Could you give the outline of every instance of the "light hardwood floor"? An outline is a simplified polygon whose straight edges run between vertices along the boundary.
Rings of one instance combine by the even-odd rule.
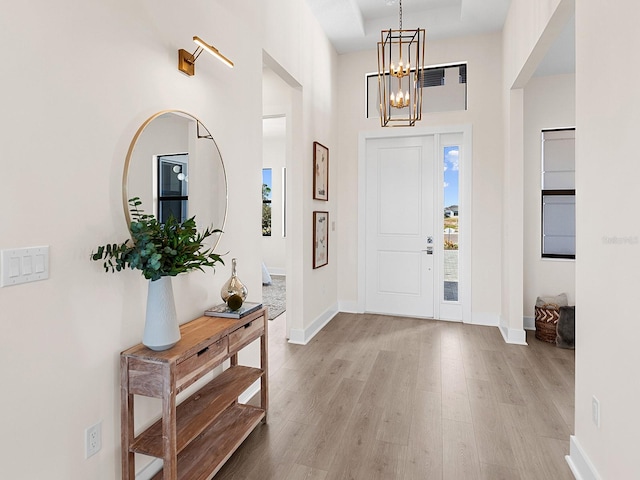
[[[214,479],[289,480],[421,480],[426,479],[555,480],[574,479],[564,459],[569,450],[569,437],[573,432],[574,393],[574,352],[540,342],[528,331],[528,346],[506,345],[497,328],[397,317],[340,313],[306,346],[288,344],[284,337],[284,317],[269,322],[270,396],[269,422],[255,430]]]

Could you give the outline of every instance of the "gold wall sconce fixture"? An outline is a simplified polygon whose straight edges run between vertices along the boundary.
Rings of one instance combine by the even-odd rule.
[[[182,72],[189,76],[193,76],[195,73],[195,62],[203,51],[206,51],[217,58],[231,68],[235,67],[232,61],[220,53],[218,49],[213,46],[208,44],[197,36],[193,36],[193,40],[197,47],[195,51],[191,53],[183,49],[179,49],[178,69]]]
[[[393,126],[415,126],[416,121],[421,120],[422,112],[422,81],[424,66],[425,29],[402,29],[402,0],[399,4],[399,30],[390,29],[381,31],[381,41],[377,43],[378,49],[378,77],[380,118],[382,127]]]

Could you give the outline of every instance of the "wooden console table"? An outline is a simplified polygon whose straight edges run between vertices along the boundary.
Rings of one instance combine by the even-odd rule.
[[[154,476],[152,480],[207,480],[213,477],[233,453],[260,422],[266,423],[268,406],[267,338],[267,308],[264,307],[239,319],[233,319],[203,316],[181,326],[181,340],[171,349],[161,352],[153,351],[140,344],[121,353],[121,408],[122,476],[123,480],[135,480],[135,452],[163,459],[163,469]],[[162,414],[159,420],[136,436],[134,430],[134,395],[162,398]],[[176,395],[221,364],[230,358],[230,367],[176,406]],[[238,365],[237,353],[258,337],[260,341],[260,369]],[[260,408],[238,403],[238,397],[258,379],[262,380]]]

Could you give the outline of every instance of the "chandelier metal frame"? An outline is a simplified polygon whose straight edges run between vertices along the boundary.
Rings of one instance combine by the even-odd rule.
[[[421,80],[424,67],[424,55],[426,39],[425,29],[402,29],[402,0],[399,1],[399,29],[381,30],[381,41],[377,43],[378,55],[378,78],[381,127],[394,126],[414,126],[422,117],[422,89]]]

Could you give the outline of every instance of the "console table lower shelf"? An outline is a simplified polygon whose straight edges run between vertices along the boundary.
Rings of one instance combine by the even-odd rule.
[[[224,464],[264,417],[265,413],[262,409],[247,405],[235,404],[227,409],[217,420],[206,429],[182,451],[178,455],[177,469],[178,473],[178,479],[199,480],[207,480],[217,473]],[[151,480],[163,480],[163,474],[161,470]]]

